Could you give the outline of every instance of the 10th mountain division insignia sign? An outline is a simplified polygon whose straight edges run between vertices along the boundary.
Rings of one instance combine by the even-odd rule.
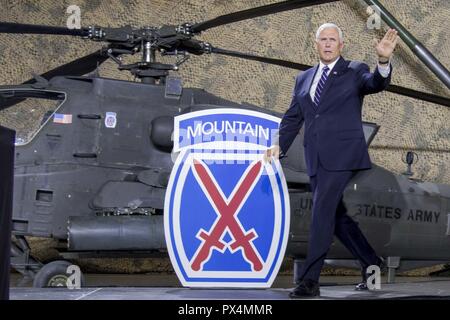
[[[194,287],[270,287],[273,282],[282,262],[286,248],[290,222],[290,210],[288,190],[279,161],[274,161],[270,164],[263,161],[263,152],[273,144],[273,140],[278,130],[280,118],[249,110],[221,108],[192,112],[175,117],[174,144],[174,152],[178,154],[170,178],[165,199],[165,236],[169,255],[177,275],[183,286]]]

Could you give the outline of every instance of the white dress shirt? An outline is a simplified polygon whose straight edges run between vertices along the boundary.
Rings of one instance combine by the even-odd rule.
[[[323,69],[326,66],[321,60],[319,64],[318,70],[316,73],[311,86],[310,91],[311,100],[314,101],[315,92],[318,84],[322,75]],[[378,70],[380,74],[383,78],[387,78],[390,72],[390,61],[387,65],[383,65],[377,64]],[[340,58],[339,56],[335,61],[327,65],[329,68],[327,75],[329,76],[335,65],[338,61]]]

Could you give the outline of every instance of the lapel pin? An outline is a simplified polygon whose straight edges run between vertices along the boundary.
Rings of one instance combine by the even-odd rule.
[[[337,75],[337,72],[335,71],[332,73],[335,75]]]

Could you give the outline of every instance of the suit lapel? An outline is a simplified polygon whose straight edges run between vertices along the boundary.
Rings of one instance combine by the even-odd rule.
[[[307,90],[308,94],[309,94],[313,81],[318,69],[319,65],[320,64],[316,64],[310,71],[305,81],[305,82],[307,85]]]
[[[318,69],[319,64],[317,64],[307,71],[308,73],[306,76],[304,89],[303,94],[310,105],[310,106],[315,112],[315,109],[313,105],[313,102],[310,96],[310,91],[313,81]]]

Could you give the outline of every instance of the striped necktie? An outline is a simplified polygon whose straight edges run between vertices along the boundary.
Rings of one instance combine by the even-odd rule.
[[[323,69],[321,77],[316,89],[314,97],[314,104],[316,108],[319,104],[321,94],[323,89],[325,85],[325,83],[328,77],[327,72],[329,71],[329,67],[327,66],[326,65]]]

